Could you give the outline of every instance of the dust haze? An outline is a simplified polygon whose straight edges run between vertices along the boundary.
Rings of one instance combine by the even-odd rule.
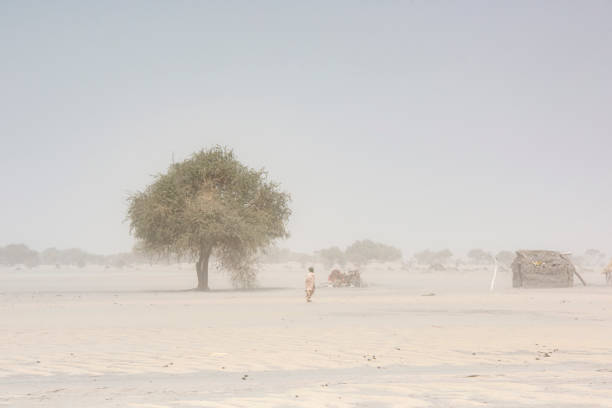
[[[0,8],[0,112],[2,206],[0,210],[0,407],[452,407],[497,406],[612,407],[611,293],[612,289],[612,193],[609,188],[612,115],[611,3],[490,2],[243,2],[223,3],[103,2],[95,4],[5,1]]]

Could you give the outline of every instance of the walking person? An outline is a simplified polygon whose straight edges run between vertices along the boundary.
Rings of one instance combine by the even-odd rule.
[[[311,303],[311,298],[315,291],[316,286],[315,285],[315,279],[314,268],[309,266],[308,271],[308,272],[306,276],[305,283],[306,301]]]

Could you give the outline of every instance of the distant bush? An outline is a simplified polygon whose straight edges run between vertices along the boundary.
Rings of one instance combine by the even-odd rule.
[[[77,248],[61,250],[54,248],[48,248],[39,253],[23,244],[12,244],[4,247],[0,247],[0,265],[12,266],[22,264],[29,267],[33,267],[39,265],[53,265],[57,267],[64,265],[76,266],[82,268],[89,264],[104,265],[110,265],[121,267],[131,264],[151,262],[147,255],[136,251],[109,255],[98,255],[89,253]]]
[[[25,244],[10,244],[0,249],[0,264],[11,266],[22,264],[31,267],[37,266],[41,261],[37,252],[28,248]]]
[[[385,244],[374,242],[370,240],[363,240],[359,241],[356,241],[346,249],[345,256],[347,261],[357,264],[365,264],[372,261],[387,262],[396,261],[402,259],[402,252],[397,248]]]
[[[294,252],[288,249],[284,248],[280,248],[273,246],[261,251],[258,256],[257,262],[267,264],[277,264],[289,262],[293,262],[306,263],[313,262],[314,258],[312,255],[298,252]],[[240,271],[240,273],[244,273],[244,271]]]
[[[104,256],[91,254],[77,248],[72,248],[63,250],[59,250],[55,248],[49,248],[42,251],[40,255],[41,263],[47,265],[72,265],[82,267],[86,266],[88,264],[99,264],[103,263]]]
[[[499,263],[505,266],[509,267],[515,259],[516,255],[514,252],[508,251],[500,251],[495,257]]]
[[[470,260],[474,263],[481,264],[488,264],[493,262],[493,256],[487,252],[481,249],[473,249],[469,251],[467,255]]]
[[[445,249],[438,251],[431,251],[427,249],[416,253],[414,255],[415,260],[420,264],[425,265],[431,265],[440,264],[442,265],[446,263],[452,258],[453,254],[449,249]]]
[[[328,248],[319,250],[315,252],[315,256],[322,261],[323,264],[327,267],[331,267],[336,264],[342,266],[346,266],[346,256],[344,252],[336,246]]]

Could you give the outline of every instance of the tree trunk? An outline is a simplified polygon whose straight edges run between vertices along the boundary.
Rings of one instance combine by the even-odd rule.
[[[212,248],[206,246],[202,246],[200,250],[199,260],[196,264],[196,270],[197,274],[198,282],[197,290],[205,291],[209,290],[208,283],[208,268],[209,260]]]

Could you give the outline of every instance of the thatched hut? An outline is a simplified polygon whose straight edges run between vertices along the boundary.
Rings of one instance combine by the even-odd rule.
[[[573,286],[574,278],[576,271],[575,267],[569,259],[561,253],[553,251],[533,250],[522,250],[516,252],[516,257],[512,263],[513,279],[513,287],[538,288],[548,288],[569,287]]]

